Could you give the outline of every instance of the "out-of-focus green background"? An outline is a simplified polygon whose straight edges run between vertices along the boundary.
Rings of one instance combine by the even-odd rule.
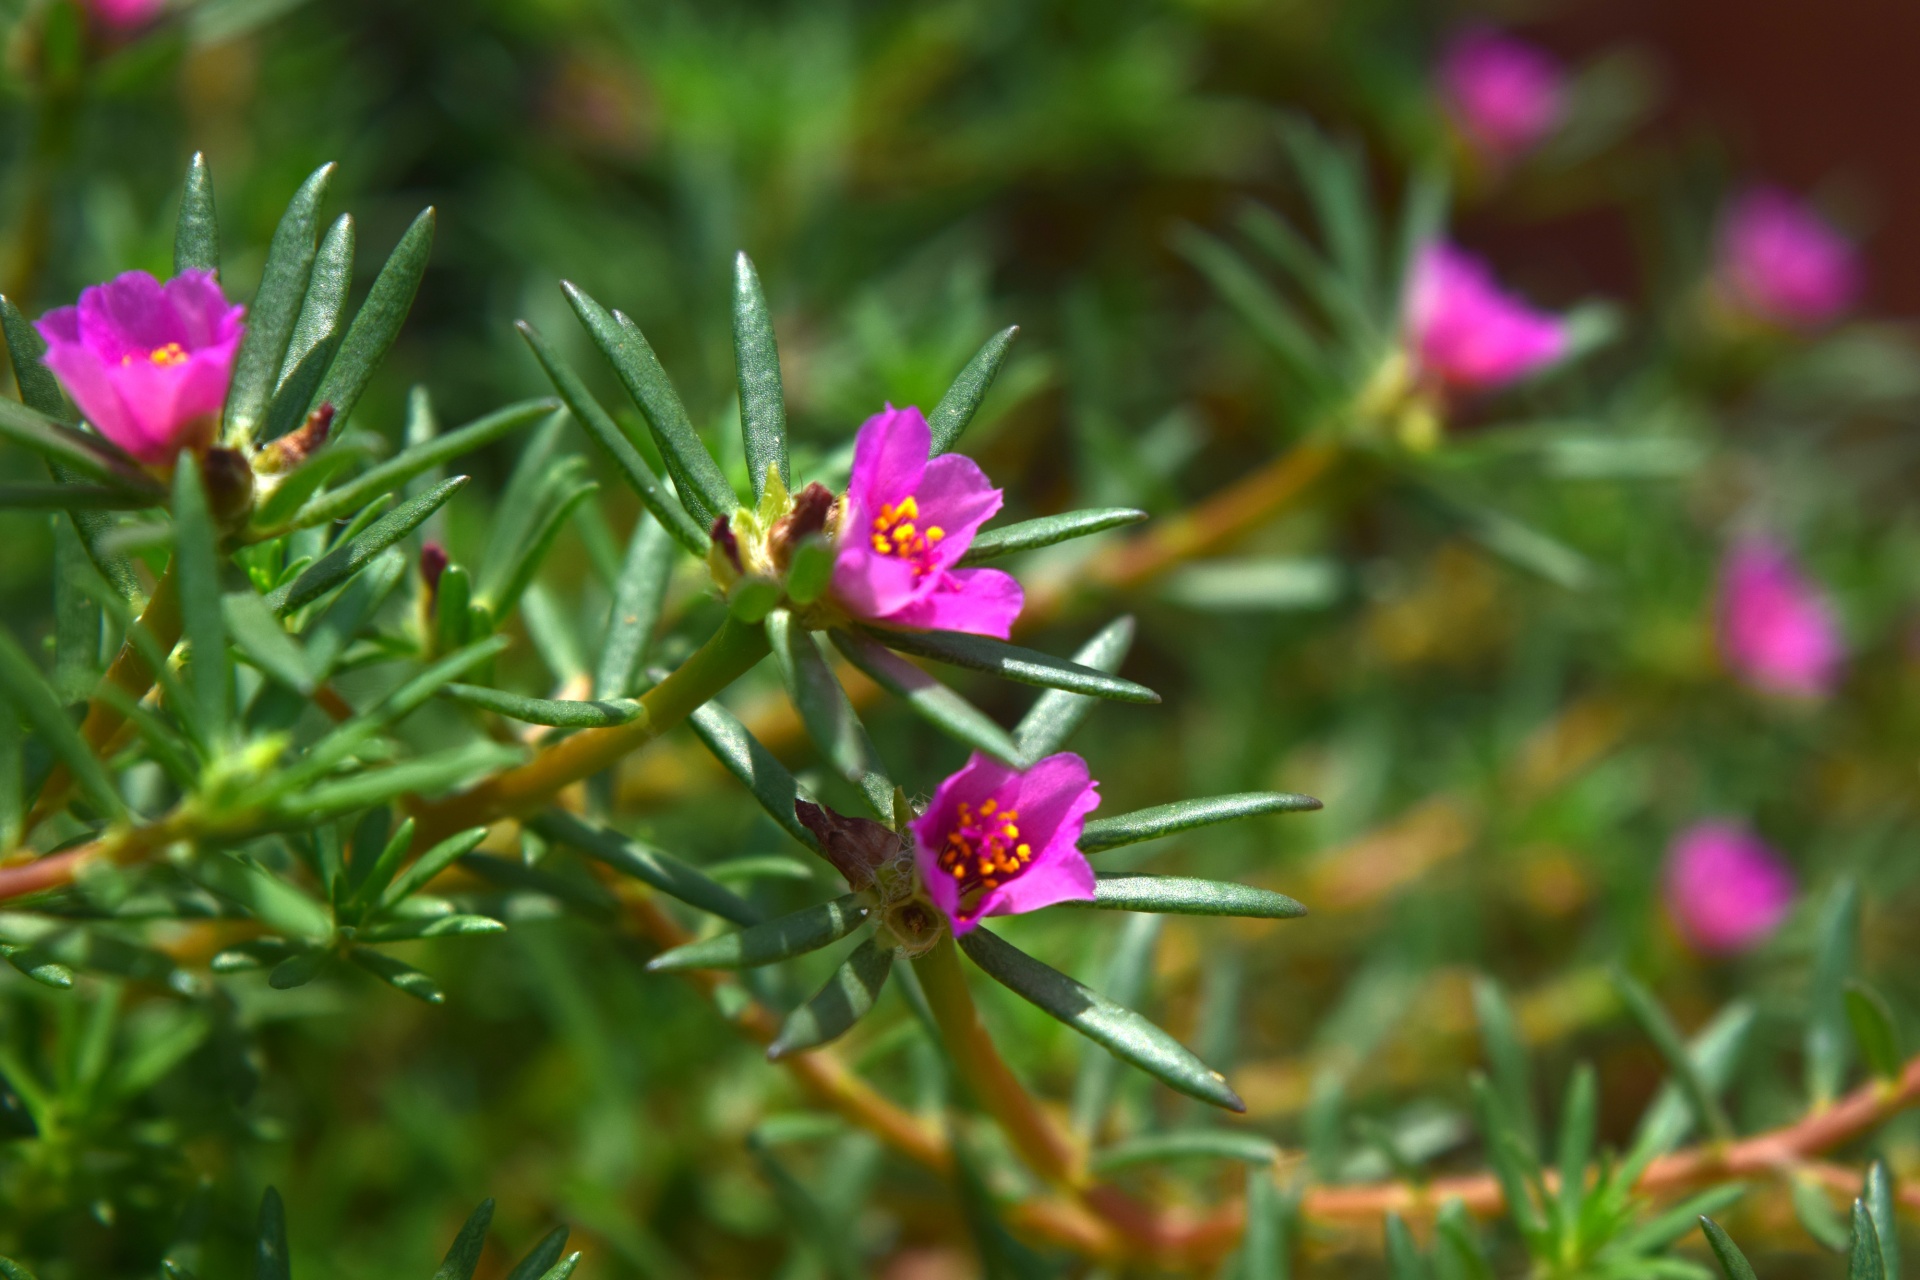
[[[1481,15],[1403,0],[930,0],[926,3],[555,0],[206,0],[113,47],[88,42],[67,4],[5,0],[8,69],[0,109],[0,281],[33,315],[126,268],[166,271],[183,165],[199,149],[212,163],[230,293],[247,296],[286,196],[317,163],[340,162],[331,208],[355,212],[367,275],[422,204],[441,212],[435,257],[408,328],[355,421],[395,439],[410,385],[425,384],[449,424],[546,387],[511,326],[529,317],[599,374],[557,287],[568,278],[637,319],[722,449],[734,397],[726,281],[735,249],[752,253],[774,305],[796,438],[830,449],[884,401],[928,406],[992,328],[1021,324],[1018,348],[968,444],[1021,515],[1121,503],[1170,517],[1282,453],[1312,422],[1255,337],[1171,246],[1181,224],[1223,230],[1245,198],[1300,209],[1276,122],[1294,111],[1364,145],[1381,205],[1394,207],[1415,169],[1456,160],[1434,107],[1428,68],[1446,34],[1479,15],[1557,47],[1576,76],[1576,114],[1564,137],[1504,179],[1455,174],[1458,235],[1543,306],[1613,299],[1621,333],[1574,374],[1464,413],[1418,483],[1388,468],[1341,477],[1214,561],[1063,617],[1042,646],[1065,652],[1115,610],[1138,614],[1143,636],[1128,670],[1166,695],[1160,708],[1102,707],[1080,742],[1113,809],[1258,787],[1315,793],[1325,813],[1224,829],[1153,850],[1153,869],[1246,878],[1299,896],[1315,914],[1288,925],[1166,924],[1147,1009],[1234,1076],[1257,1129],[1300,1151],[1320,1178],[1386,1173],[1351,1121],[1377,1119],[1438,1168],[1476,1167],[1461,1081],[1478,1056],[1468,989],[1478,971],[1507,985],[1551,1096],[1578,1058],[1601,1068],[1603,1134],[1622,1142],[1661,1077],[1659,1060],[1616,1009],[1605,966],[1631,964],[1691,1029],[1735,995],[1761,1001],[1760,1045],[1732,1097],[1745,1128],[1798,1115],[1799,1025],[1815,917],[1843,873],[1868,885],[1860,967],[1908,1024],[1916,1008],[1914,807],[1920,534],[1912,513],[1920,359],[1894,313],[1911,300],[1906,168],[1848,120],[1853,81],[1822,76],[1835,25],[1863,50],[1898,43],[1872,4],[1833,6],[1791,122],[1752,83],[1799,36],[1783,6],[1690,5],[1754,36],[1754,58],[1710,47],[1687,19],[1593,3]],[[206,1276],[233,1275],[262,1186],[285,1193],[301,1280],[426,1273],[475,1201],[497,1196],[502,1254],[567,1221],[593,1278],[822,1275],[746,1148],[746,1134],[798,1105],[789,1085],[687,988],[640,972],[644,955],[589,921],[520,918],[504,937],[421,945],[449,1000],[431,1009],[346,975],[288,993],[225,978],[234,1027],[54,1157],[0,1151],[0,1249],[36,1261],[42,1280],[148,1276],[187,1216],[206,1221]],[[1870,240],[1871,318],[1718,362],[1699,356],[1690,311],[1720,194],[1755,174],[1821,190]],[[1842,690],[1822,706],[1778,706],[1739,688],[1713,656],[1712,575],[1731,532],[1757,520],[1787,539],[1836,602],[1851,652]],[[1751,956],[1714,961],[1687,950],[1660,908],[1658,870],[1674,831],[1715,814],[1744,818],[1791,859],[1803,890],[1796,916]],[[948,1190],[843,1134],[793,1156],[885,1276],[906,1280],[973,1274]],[[790,849],[729,780],[661,749],[625,781],[662,841],[700,861]],[[47,631],[47,519],[0,512],[0,596],[18,635]],[[981,997],[1017,1064],[1047,1097],[1071,1094],[1078,1044],[997,990]],[[1096,975],[1120,925],[1077,914],[1007,925],[1008,935],[1082,978]],[[1757,1191],[1735,1218],[1782,1277],[1832,1270],[1774,1190]],[[0,1042],[85,1020],[85,1002],[5,976]],[[484,456],[442,531],[458,557],[478,556],[510,451]],[[569,534],[546,576],[564,594],[636,516],[621,494]],[[894,1004],[849,1047],[881,1079],[910,1080],[919,1047]],[[958,757],[881,712],[880,747],[924,793]],[[1127,1080],[1118,1125],[1186,1106],[1145,1079]],[[1163,1196],[1215,1200],[1234,1184],[1207,1171],[1162,1181]],[[1920,1131],[1899,1123],[1876,1148],[1920,1173]],[[1537,446],[1523,429],[1574,423],[1591,447]],[[1553,542],[1485,536],[1488,510]],[[166,1019],[166,1002],[127,990],[131,1018]],[[1019,700],[982,686],[989,711],[1017,716]],[[210,1083],[254,1073],[251,1093]]]

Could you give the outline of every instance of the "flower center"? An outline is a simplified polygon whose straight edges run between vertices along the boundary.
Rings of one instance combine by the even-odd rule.
[[[177,342],[170,342],[149,352],[147,358],[152,364],[160,366],[174,366],[186,363],[189,358],[188,352]],[[132,364],[134,358],[133,353],[123,356],[122,362],[123,366]]]
[[[1023,872],[1034,856],[1030,844],[1021,841],[1016,809],[1000,810],[996,800],[987,800],[976,810],[965,802],[958,805],[955,829],[948,835],[946,847],[939,852],[937,862],[941,869],[955,879],[965,891],[977,887],[988,891]]]
[[[896,504],[885,504],[871,523],[870,544],[876,553],[908,561],[918,577],[934,570],[932,550],[945,536],[945,530],[935,525],[922,530],[917,525],[919,514],[916,497],[909,495]]]

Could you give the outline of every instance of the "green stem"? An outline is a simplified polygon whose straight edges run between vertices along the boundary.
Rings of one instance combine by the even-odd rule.
[[[969,991],[952,936],[946,934],[930,952],[915,959],[914,966],[949,1054],[961,1079],[1004,1129],[1012,1143],[1037,1173],[1051,1182],[1077,1187],[1084,1179],[1082,1154],[1021,1084],[1001,1056],[980,1019]]]

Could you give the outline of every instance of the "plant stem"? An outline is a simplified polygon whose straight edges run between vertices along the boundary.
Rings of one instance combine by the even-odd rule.
[[[729,618],[699,650],[662,682],[640,697],[641,714],[626,725],[580,732],[546,749],[528,763],[502,772],[465,793],[438,803],[417,806],[418,840],[430,842],[465,828],[529,812],[551,802],[562,790],[605,769],[673,727],[736,680],[769,652],[764,627],[746,625]]]
[[[1085,1180],[1082,1154],[1013,1075],[988,1034],[973,1003],[952,937],[945,935],[931,951],[913,961],[958,1076],[1000,1124],[1020,1155],[1046,1180],[1075,1188]]]

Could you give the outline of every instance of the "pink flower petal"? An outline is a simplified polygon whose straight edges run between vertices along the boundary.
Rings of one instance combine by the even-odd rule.
[[[1569,336],[1563,319],[1536,310],[1499,288],[1485,262],[1449,245],[1429,245],[1416,260],[1407,311],[1408,339],[1420,370],[1446,385],[1466,390],[1501,387],[1558,360],[1566,351]]]
[[[1688,828],[1675,839],[1668,856],[1664,883],[1667,906],[1682,934],[1698,949],[1714,953],[1732,953],[1756,947],[1774,932],[1792,910],[1796,886],[1790,869],[1779,855],[1740,824],[1710,820]]]
[[[1481,148],[1499,158],[1510,159],[1531,150],[1559,127],[1566,110],[1565,75],[1558,62],[1538,47],[1482,26],[1458,34],[1443,54],[1438,75],[1444,105],[1457,126]]]
[[[1738,678],[1762,693],[1815,699],[1830,694],[1841,674],[1845,655],[1837,620],[1819,590],[1800,571],[1785,548],[1766,538],[1748,538],[1733,546],[1723,563],[1718,604],[1720,646],[1723,659]]]
[[[1813,210],[1781,190],[1757,187],[1743,194],[1730,208],[1721,227],[1717,273],[1734,302],[1764,320],[1798,329],[1815,329],[1830,323],[1855,304],[1862,285],[1856,249]]]
[[[1007,640],[1024,604],[1024,592],[1016,579],[1001,571],[983,568],[954,570],[937,576],[932,589],[890,612],[883,620],[890,624],[911,629],[958,631]]]

